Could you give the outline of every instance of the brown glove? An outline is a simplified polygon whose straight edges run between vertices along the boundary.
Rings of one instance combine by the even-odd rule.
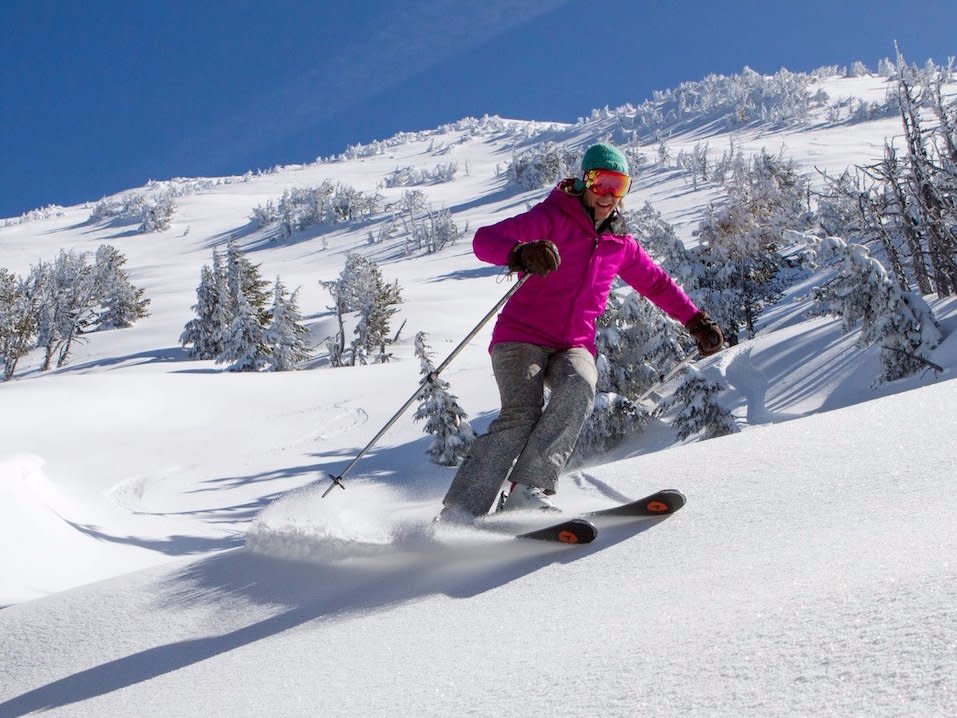
[[[700,311],[685,324],[686,329],[697,342],[699,352],[703,356],[709,356],[721,350],[724,339],[720,328],[706,312]]]
[[[544,276],[557,269],[561,261],[558,250],[554,243],[548,240],[537,240],[532,242],[517,244],[512,250],[508,259],[508,267],[510,271],[519,271],[540,276]]]

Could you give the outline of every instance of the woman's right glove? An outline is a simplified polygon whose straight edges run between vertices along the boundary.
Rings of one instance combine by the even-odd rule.
[[[508,260],[508,267],[510,271],[519,271],[540,276],[544,276],[557,269],[561,261],[558,250],[554,243],[548,240],[538,240],[530,242],[517,244],[511,251]]]
[[[703,356],[709,356],[721,350],[724,339],[722,333],[716,322],[704,311],[698,311],[685,325],[688,332],[697,342],[699,352]]]

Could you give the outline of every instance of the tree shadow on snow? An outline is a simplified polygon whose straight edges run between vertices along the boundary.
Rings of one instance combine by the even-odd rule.
[[[664,519],[602,527],[601,537],[591,545],[571,547],[562,544],[508,539],[471,545],[438,545],[434,551],[386,553],[363,561],[307,563],[265,557],[244,549],[226,551],[191,564],[158,587],[163,596],[155,610],[172,610],[192,602],[223,603],[235,609],[242,599],[261,607],[278,607],[278,611],[267,618],[240,626],[219,635],[204,635],[157,645],[77,672],[0,703],[0,716],[19,716],[38,711],[60,708],[124,689],[309,624],[345,616],[359,616],[383,612],[437,594],[465,600],[520,579],[550,565],[586,560],[597,552],[632,537]]]

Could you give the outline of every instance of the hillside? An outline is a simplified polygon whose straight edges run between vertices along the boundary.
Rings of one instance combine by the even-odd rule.
[[[66,715],[500,715],[599,714],[795,715],[806,714],[948,715],[957,712],[957,628],[947,617],[955,596],[954,454],[957,301],[928,297],[947,337],[931,358],[944,369],[876,387],[877,350],[859,348],[835,318],[809,316],[811,276],[763,314],[757,336],[700,364],[729,385],[721,400],[744,428],[739,435],[683,445],[663,423],[563,478],[560,503],[572,513],[675,485],[690,498],[685,510],[646,532],[613,526],[588,548],[527,545],[494,536],[422,539],[452,475],[426,458],[427,438],[408,416],[394,426],[355,471],[347,489],[320,500],[327,474],[339,472],[419,384],[411,339],[424,330],[438,358],[449,352],[510,286],[496,268],[480,264],[470,252],[471,231],[539,201],[546,188],[520,190],[507,183],[506,167],[517,153],[544,141],[573,147],[635,131],[622,116],[643,117],[640,110],[621,107],[568,126],[483,117],[346,150],[341,156],[239,177],[170,181],[178,196],[170,229],[144,234],[124,218],[90,222],[94,202],[0,224],[0,265],[20,274],[66,247],[89,252],[108,242],[126,255],[132,279],[151,300],[150,315],[131,328],[90,333],[64,368],[41,373],[38,351],[25,358],[14,380],[0,385],[0,534],[7,549],[0,556],[0,717],[47,709]],[[191,314],[201,267],[232,238],[268,277],[297,288],[312,340],[318,347],[334,329],[329,294],[318,282],[335,279],[351,250],[370,256],[402,287],[401,334],[390,363],[331,369],[320,351],[305,371],[233,374],[210,361],[189,360],[178,339]],[[879,102],[887,95],[886,77],[818,78],[814,89],[828,94],[802,123],[752,121],[730,129],[709,115],[660,127],[672,156],[705,143],[717,155],[729,146],[787,156],[804,172],[834,172],[880,159],[885,139],[901,133],[895,115],[850,120],[833,109],[840,98]],[[296,187],[317,187],[328,180],[399,203],[407,189],[420,189],[433,209],[448,209],[465,238],[435,254],[406,253],[402,236],[369,243],[390,216],[307,228],[284,238],[250,221],[253,211]],[[628,206],[651,202],[687,244],[721,188],[657,161],[651,141]],[[479,430],[494,416],[498,397],[488,364],[486,328],[443,374]],[[396,168],[432,169],[453,161],[459,169],[451,181],[419,186],[382,186]],[[156,191],[155,184],[107,200]]]

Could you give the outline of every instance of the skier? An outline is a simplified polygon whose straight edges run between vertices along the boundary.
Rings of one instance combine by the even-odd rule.
[[[562,180],[543,201],[526,212],[477,230],[472,245],[478,259],[531,275],[505,305],[496,322],[490,348],[492,367],[501,398],[501,411],[484,434],[476,439],[443,500],[442,521],[469,522],[489,511],[507,477],[512,485],[504,509],[559,510],[552,501],[559,475],[570,456],[593,403],[597,384],[595,322],[602,313],[614,279],[617,275],[683,325],[695,339],[702,356],[719,352],[724,340],[717,324],[650,258],[624,226],[620,202],[632,185],[626,158],[616,147],[601,143],[588,148],[581,163],[582,177]],[[551,391],[546,405],[543,398],[546,385]]]

